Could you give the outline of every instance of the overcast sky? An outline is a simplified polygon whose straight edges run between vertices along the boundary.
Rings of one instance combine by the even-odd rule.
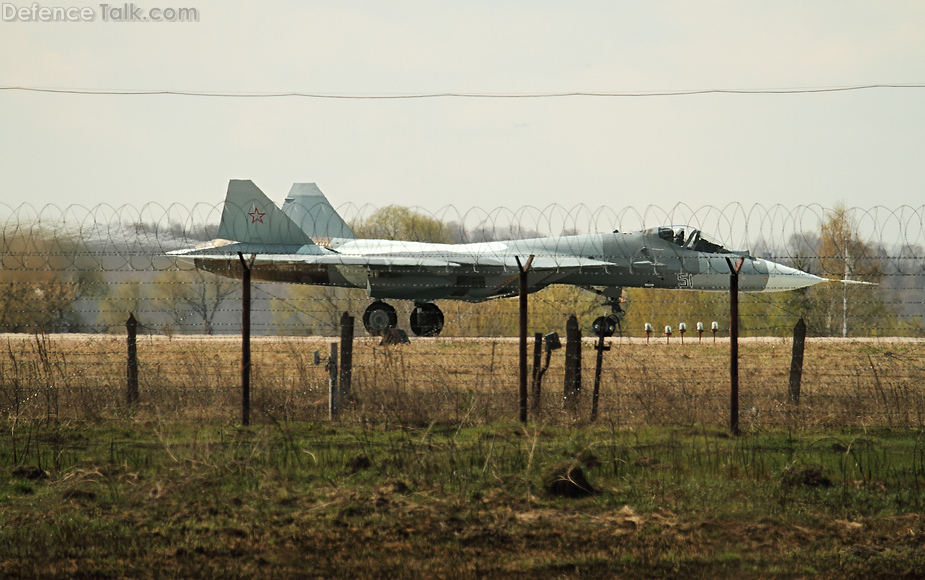
[[[433,211],[450,203],[462,209],[583,204],[598,207],[750,204],[884,206],[925,204],[925,88],[882,88],[805,94],[716,94],[616,97],[352,99],[161,96],[97,96],[0,90],[0,202],[68,205],[221,202],[230,178],[252,179],[272,198],[281,203],[292,182],[316,182],[334,204],[415,205]],[[38,6],[90,7],[96,17],[90,22],[24,22],[20,19],[0,21],[0,85],[7,87],[240,92],[299,92],[332,95],[412,95],[422,93],[536,94],[584,92],[632,93],[721,89],[777,89],[842,87],[877,84],[925,84],[925,2],[784,1],[742,2],[345,1],[251,2],[182,0],[135,2],[145,15],[154,8],[197,8],[199,22],[104,22],[99,4],[51,0]]]

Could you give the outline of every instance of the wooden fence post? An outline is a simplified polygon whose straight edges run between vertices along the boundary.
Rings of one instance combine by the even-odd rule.
[[[339,400],[342,406],[348,405],[351,400],[352,394],[352,362],[354,330],[354,317],[350,316],[347,312],[344,312],[340,320],[341,334],[341,357],[339,371]]]
[[[127,404],[131,407],[137,406],[139,401],[138,382],[137,334],[137,321],[131,312],[126,323],[127,335]]]
[[[531,410],[535,421],[539,416],[541,406],[539,401],[540,393],[540,386],[538,380],[542,356],[542,349],[543,337],[542,333],[537,332],[535,335],[533,359],[533,366],[531,380],[531,393],[532,399],[531,406]]]
[[[330,355],[327,365],[329,373],[329,418],[332,420],[336,418],[339,413],[339,405],[340,407],[338,384],[338,347],[335,341],[330,344]]]
[[[565,364],[564,397],[564,408],[573,414],[577,413],[579,406],[579,399],[581,388],[581,333],[577,317],[573,315],[568,318],[566,329],[567,333],[566,343]]]
[[[792,356],[789,379],[789,401],[798,405],[800,396],[803,361],[805,347],[806,325],[804,320],[801,316],[794,328],[792,351]]]
[[[551,355],[553,350],[557,350],[561,348],[560,340],[556,332],[552,332],[541,338],[545,344],[545,348],[546,354],[544,366],[535,372],[535,378],[533,394],[533,405],[534,419],[538,421],[541,411],[541,388],[543,377],[550,365]],[[540,361],[535,360],[536,364]]]

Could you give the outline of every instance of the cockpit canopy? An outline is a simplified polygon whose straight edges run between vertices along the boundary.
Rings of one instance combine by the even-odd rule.
[[[657,233],[658,237],[676,245],[690,250],[708,253],[733,253],[719,243],[714,241],[703,234],[701,231],[689,226],[679,225],[677,226],[663,226],[649,231],[653,233]]]

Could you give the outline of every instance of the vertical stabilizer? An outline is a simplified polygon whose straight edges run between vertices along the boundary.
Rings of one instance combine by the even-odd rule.
[[[317,186],[313,183],[294,183],[282,207],[282,211],[309,236],[314,239],[351,238],[356,237],[352,230],[336,211]]]
[[[279,245],[301,245],[312,244],[310,237],[301,229],[282,211],[250,180],[230,180],[218,233],[218,238],[244,243]]]

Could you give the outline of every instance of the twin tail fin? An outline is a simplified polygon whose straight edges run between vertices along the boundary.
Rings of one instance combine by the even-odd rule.
[[[230,180],[218,232],[218,238],[241,243],[275,245],[293,245],[302,246],[317,243],[323,244],[333,238],[356,238],[355,234],[314,183],[298,183],[293,185],[281,209],[276,206],[251,180]]]
[[[283,245],[313,245],[311,237],[277,206],[250,180],[230,180],[218,232],[219,238],[236,242],[252,244]]]

